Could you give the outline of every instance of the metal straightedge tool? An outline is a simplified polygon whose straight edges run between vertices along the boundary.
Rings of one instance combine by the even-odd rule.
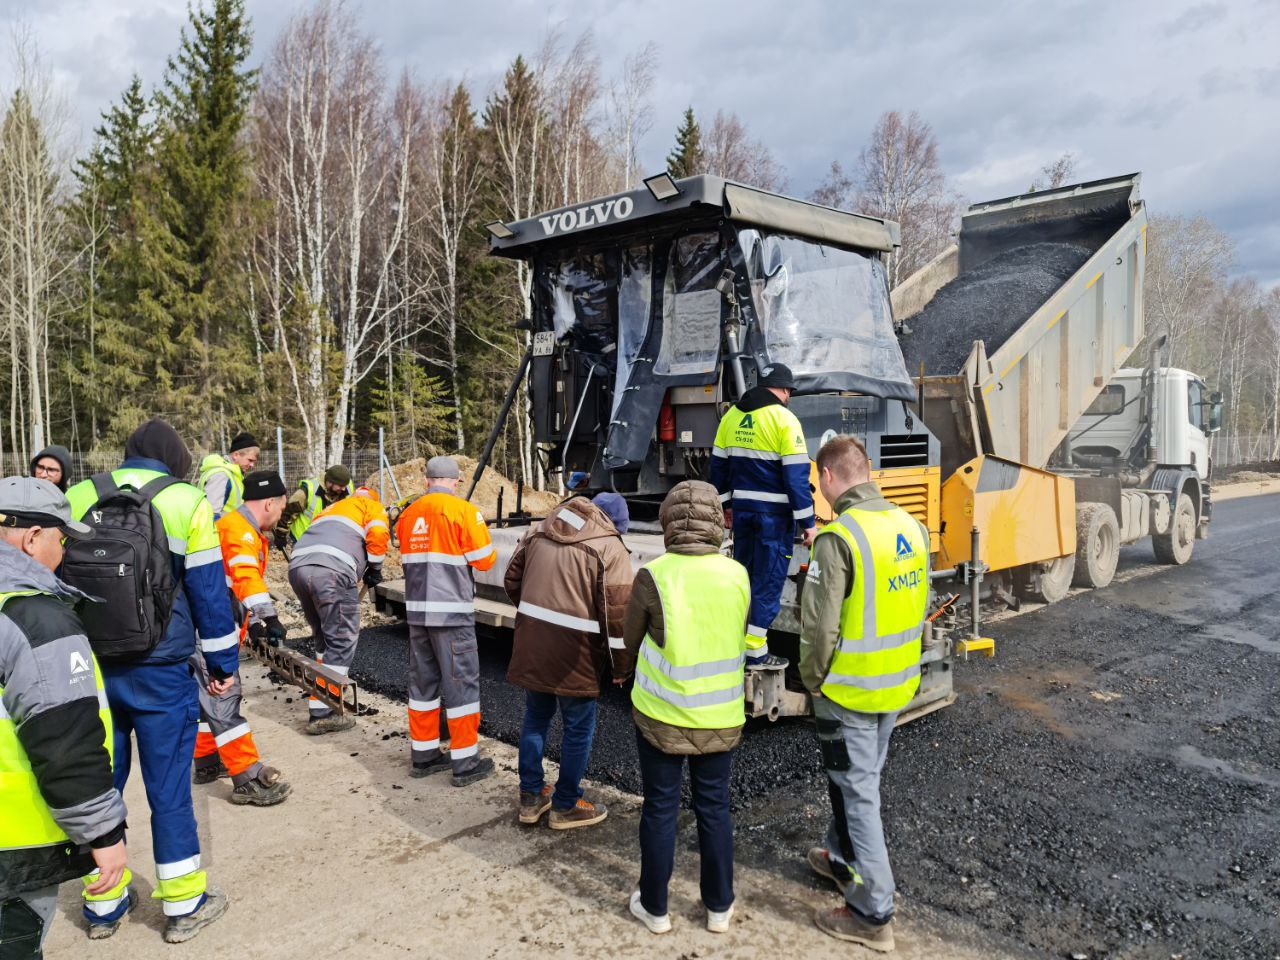
[[[334,670],[283,645],[271,646],[264,640],[255,640],[248,636],[244,642],[245,647],[260,661],[286,681],[301,688],[328,706],[340,715],[350,714],[356,717],[360,713],[357,684],[353,679]]]

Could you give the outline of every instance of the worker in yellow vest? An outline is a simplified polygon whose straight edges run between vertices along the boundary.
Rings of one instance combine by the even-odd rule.
[[[814,871],[835,883],[846,899],[840,908],[819,911],[814,921],[828,935],[882,952],[894,950],[892,923],[894,884],[880,816],[880,776],[898,714],[912,700],[920,684],[921,642],[928,598],[929,542],[927,531],[912,516],[883,497],[877,485],[871,481],[866,450],[856,438],[842,435],[823,445],[816,458],[820,490],[838,516],[814,538],[801,606],[800,676],[813,698],[821,755],[829,781],[833,815],[824,847],[810,849],[807,860]]]
[[[44,479],[11,477],[0,481],[0,957],[38,958],[54,912],[60,882],[85,876],[85,910],[102,923],[96,930],[114,929],[133,901],[126,894],[130,880],[124,841],[126,808],[112,778],[113,727],[100,670],[72,605],[86,596],[53,575],[63,558],[62,538],[89,538],[92,529],[73,520],[66,498],[56,486]]]
[[[684,481],[669,491],[659,511],[667,553],[644,565],[636,575],[624,625],[624,649],[636,664],[632,701],[644,795],[639,832],[641,851],[640,881],[628,904],[632,914],[654,934],[669,932],[668,885],[673,869],[683,766],[688,761],[694,813],[698,824],[701,892],[709,932],[727,933],[733,913],[733,828],[729,804],[729,785],[733,750],[740,741],[745,722],[744,665],[747,648],[745,629],[752,594],[745,566],[721,554],[723,512],[716,487],[702,481]]]

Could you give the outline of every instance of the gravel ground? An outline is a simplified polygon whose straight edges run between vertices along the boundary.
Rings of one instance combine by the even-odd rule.
[[[900,339],[908,371],[917,371],[923,361],[927,375],[951,375],[960,371],[976,340],[984,340],[989,357],[1093,254],[1091,248],[1068,243],[1036,243],[1013,248],[962,274],[940,289],[922,312],[907,321],[912,333]]]
[[[1192,564],[1089,593],[993,626],[999,656],[958,667],[959,705],[898,730],[883,782],[884,813],[899,886],[912,901],[974,920],[991,934],[1011,938],[1042,956],[1087,958],[1280,958],[1280,700],[1280,613],[1272,605],[1280,578],[1280,496],[1223,502],[1215,512],[1212,539],[1198,544]],[[803,721],[751,725],[736,762],[734,790],[741,862],[797,879],[805,870],[794,853],[822,835],[826,821],[825,788],[809,726]],[[602,706],[589,777],[634,791],[638,786],[629,709],[624,695],[611,690]],[[386,626],[365,631],[353,673],[361,683],[403,701],[407,658],[405,628]],[[509,743],[518,737],[522,698],[503,678],[509,645],[491,636],[483,642],[483,732]],[[1124,569],[1151,564],[1149,547],[1133,547],[1121,554]]]

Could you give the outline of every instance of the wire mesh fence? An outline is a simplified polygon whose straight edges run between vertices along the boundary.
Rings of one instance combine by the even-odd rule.
[[[1232,434],[1222,433],[1215,436],[1213,458],[1218,467],[1226,467],[1277,460],[1277,438],[1268,434]]]

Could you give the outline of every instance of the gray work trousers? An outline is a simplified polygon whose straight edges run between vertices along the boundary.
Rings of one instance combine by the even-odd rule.
[[[288,577],[312,632],[317,660],[345,676],[349,672],[355,656],[360,627],[360,613],[358,583],[353,571],[340,571],[316,564],[290,568]],[[334,712],[321,701],[311,697],[309,703],[310,717],[317,720]]]
[[[824,697],[814,697],[814,708],[823,763],[827,776],[833,813],[826,840],[829,857],[838,876],[846,866],[855,877],[844,893],[849,906],[855,913],[879,923],[892,917],[895,885],[886,847],[880,811],[880,779],[897,713],[860,713],[846,709]]]
[[[220,758],[220,749],[228,743],[250,734],[250,727],[242,712],[242,687],[238,670],[234,675],[230,690],[217,698],[208,692],[209,674],[203,655],[198,651],[189,660],[197,681],[200,712],[200,726],[197,732],[210,734],[219,748],[218,752],[196,757],[194,763],[197,768],[217,765]],[[234,786],[239,786],[257,778],[264,764],[259,760],[254,760],[244,769],[232,772],[231,777]],[[228,763],[223,764],[231,771],[238,765],[235,761]],[[236,751],[237,757],[244,756],[243,748]],[[202,749],[198,742],[197,753]]]
[[[449,733],[451,766],[454,774],[466,774],[479,764],[478,739],[480,704],[478,649],[474,625],[456,626],[427,626],[410,624],[409,712],[412,762],[419,765],[440,757],[440,718],[442,705]]]
[[[0,903],[0,957],[10,957],[38,958],[42,955],[40,949],[48,932],[55,910],[59,885],[52,885],[19,893]]]

